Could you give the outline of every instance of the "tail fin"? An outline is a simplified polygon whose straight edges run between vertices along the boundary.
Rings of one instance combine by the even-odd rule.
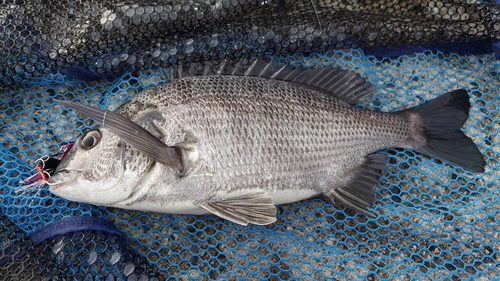
[[[408,110],[418,114],[422,133],[426,143],[415,150],[417,150],[428,155],[442,159],[461,166],[475,172],[479,173],[484,172],[484,168],[485,162],[475,143],[461,131],[461,127],[468,117],[470,107],[469,96],[466,90],[460,89],[444,94],[418,107]]]

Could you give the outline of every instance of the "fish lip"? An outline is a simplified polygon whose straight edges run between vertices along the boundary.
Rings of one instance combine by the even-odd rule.
[[[80,171],[74,170],[70,170],[62,169],[58,171],[56,171],[56,173],[47,179],[47,183],[49,186],[49,190],[50,190],[54,191],[63,186],[67,186],[72,184],[76,182],[77,178],[80,173]]]

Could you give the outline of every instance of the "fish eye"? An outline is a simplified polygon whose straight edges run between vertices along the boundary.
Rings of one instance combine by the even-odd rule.
[[[80,145],[82,148],[87,150],[91,149],[96,146],[99,142],[101,138],[101,135],[99,131],[98,130],[94,130],[88,132],[83,136],[81,140]]]

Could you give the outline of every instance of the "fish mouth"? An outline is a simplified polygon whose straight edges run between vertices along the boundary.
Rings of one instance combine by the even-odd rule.
[[[53,174],[45,181],[49,186],[49,191],[55,191],[60,187],[69,185],[75,182],[80,172],[79,170],[68,169],[66,168],[67,162],[63,161],[63,159],[67,161],[66,157],[69,153],[73,147],[74,142],[69,144],[62,147],[61,150],[60,162],[55,169]]]
[[[63,186],[67,186],[72,184],[77,181],[78,176],[81,172],[76,170],[71,170],[61,169],[63,170],[56,171],[56,173],[49,178],[46,181],[49,186],[49,190],[54,191]]]

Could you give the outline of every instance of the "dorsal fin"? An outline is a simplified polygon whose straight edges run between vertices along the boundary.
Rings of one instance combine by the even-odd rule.
[[[175,66],[170,69],[170,79],[177,79],[196,76],[215,75],[249,76],[276,79],[296,83],[304,84],[317,89],[330,93],[336,97],[354,105],[362,98],[373,94],[376,90],[374,86],[356,73],[328,66],[317,66],[313,68],[307,68],[300,66],[296,67],[288,65],[280,65],[276,59],[259,58],[254,60],[248,59],[241,59],[235,60],[225,59],[219,63],[215,62],[193,63],[183,66]]]

